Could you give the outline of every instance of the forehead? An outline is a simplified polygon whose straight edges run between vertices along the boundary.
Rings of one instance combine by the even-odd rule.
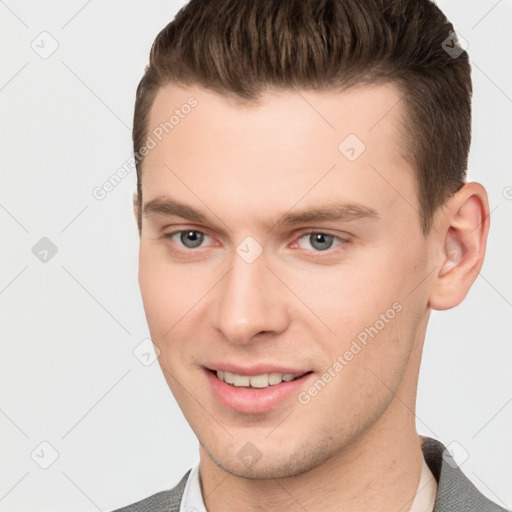
[[[148,125],[149,131],[163,127],[163,136],[172,134],[174,139],[188,137],[193,130],[195,137],[201,139],[201,144],[216,144],[221,138],[229,137],[232,142],[248,143],[251,139],[262,144],[270,142],[277,133],[282,141],[297,141],[298,137],[320,133],[335,141],[347,133],[353,133],[366,142],[370,143],[385,134],[393,146],[393,150],[404,152],[401,136],[405,115],[401,92],[391,83],[376,85],[357,85],[345,90],[306,91],[302,90],[266,90],[254,101],[248,102],[232,95],[222,95],[198,86],[182,87],[171,83],[158,90],[151,108]],[[195,106],[189,107],[192,102]]]
[[[158,91],[151,109],[147,134],[155,144],[144,159],[142,185],[144,201],[175,191],[188,195],[197,206],[197,199],[221,195],[223,204],[248,211],[257,200],[268,200],[268,209],[278,202],[282,210],[288,208],[303,195],[312,201],[321,196],[329,200],[338,198],[350,201],[377,201],[384,208],[395,202],[398,195],[405,194],[411,203],[415,201],[415,181],[402,136],[404,129],[404,106],[398,89],[391,84],[353,87],[343,91],[265,91],[258,102],[250,104],[194,86],[182,88],[171,83]]]

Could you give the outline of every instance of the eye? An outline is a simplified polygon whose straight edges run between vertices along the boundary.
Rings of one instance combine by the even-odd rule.
[[[318,251],[326,251],[343,243],[345,240],[339,237],[325,233],[319,232],[311,232],[304,235],[299,239],[298,243],[299,247],[305,249],[309,249],[313,248],[313,250]]]
[[[166,237],[170,238],[177,243],[180,244],[188,249],[194,249],[200,247],[204,240],[210,238],[203,233],[199,231],[191,230],[182,230],[184,231],[179,231],[165,235]]]

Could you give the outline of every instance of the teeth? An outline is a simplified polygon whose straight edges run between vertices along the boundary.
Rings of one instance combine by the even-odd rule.
[[[227,372],[223,372],[223,377],[220,377],[218,373],[217,376],[229,384],[233,384],[234,382],[234,374],[231,373],[226,371]]]
[[[277,373],[264,374],[252,376],[246,376],[238,375],[225,371],[217,370],[216,373],[218,378],[229,384],[239,387],[265,388],[272,385],[277,385],[284,381],[287,382],[291,381],[305,374],[300,373],[296,374],[288,373],[285,374]]]
[[[252,376],[251,376],[249,380],[250,384],[251,387],[258,388],[264,388],[269,386],[269,381],[268,374],[262,374],[264,375]]]
[[[270,373],[269,376],[269,383],[270,385],[274,385],[279,384],[282,380],[282,374],[278,373]]]
[[[233,384],[238,387],[249,386],[250,382],[250,380],[249,376],[246,376],[234,375],[234,380]]]

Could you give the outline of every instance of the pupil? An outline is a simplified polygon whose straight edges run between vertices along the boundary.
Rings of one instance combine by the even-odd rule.
[[[193,231],[189,231],[181,234],[180,238],[183,245],[189,248],[194,248],[200,246],[205,236],[201,233]]]
[[[332,245],[333,241],[333,237],[334,236],[320,233],[310,234],[310,242],[313,247],[318,250],[322,250],[329,249]]]

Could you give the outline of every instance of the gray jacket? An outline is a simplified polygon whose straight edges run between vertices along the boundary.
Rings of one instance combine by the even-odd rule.
[[[438,483],[438,490],[434,508],[434,512],[506,512],[506,510],[490,501],[482,494],[476,488],[462,472],[451,457],[443,444],[431,438],[424,437],[422,447],[425,460]],[[180,505],[187,479],[190,473],[190,469],[173,489],[160,492],[129,506],[119,509],[113,512],[179,512]]]

